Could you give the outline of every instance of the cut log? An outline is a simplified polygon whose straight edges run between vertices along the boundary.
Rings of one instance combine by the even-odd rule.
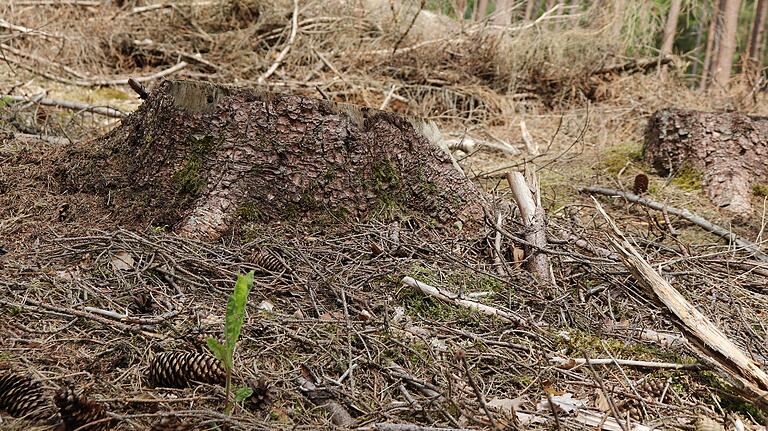
[[[338,104],[302,96],[272,93],[192,81],[164,81],[151,93],[141,107],[107,135],[63,151],[58,162],[57,177],[66,190],[101,194],[112,207],[117,223],[135,225],[167,225],[188,236],[213,238],[232,230],[240,218],[250,221],[297,220],[311,213],[322,212],[336,218],[365,217],[380,211],[420,211],[443,223],[482,221],[485,193],[454,168],[450,155],[439,147],[440,133],[434,123],[381,111]]]
[[[768,118],[748,116],[744,114],[732,112],[707,112],[673,109],[657,111],[650,119],[646,130],[644,156],[662,175],[673,173],[686,166],[702,172],[702,185],[711,200],[718,206],[740,214],[751,212],[752,187],[757,184],[768,183]]]

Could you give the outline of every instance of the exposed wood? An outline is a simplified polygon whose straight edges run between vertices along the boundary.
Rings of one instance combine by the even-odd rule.
[[[768,155],[768,118],[748,116],[737,112],[706,112],[676,109],[666,109],[654,113],[649,120],[646,130],[644,156],[662,175],[673,174],[686,165],[702,174],[702,186],[713,203],[732,212],[742,214],[751,211],[752,188],[754,184],[768,184],[768,164],[764,163]]]
[[[753,254],[756,259],[768,262],[768,256],[760,248],[760,246],[737,236],[729,230],[710,222],[702,217],[693,213],[686,209],[680,209],[666,205],[656,201],[641,197],[631,193],[613,189],[600,187],[586,187],[579,190],[582,192],[611,196],[621,197],[630,202],[637,203],[650,208],[660,211],[664,211],[668,213],[682,218],[702,228],[707,231],[727,240],[743,250]]]
[[[536,247],[528,247],[526,251],[526,265],[528,269],[546,283],[554,283],[548,255],[538,250],[547,247],[546,235],[546,222],[544,209],[536,201],[522,173],[516,172],[507,173],[506,178],[511,190],[512,195],[520,211],[523,223],[526,228],[525,239]]]
[[[648,293],[668,310],[675,319],[675,323],[691,343],[696,346],[701,359],[716,366],[716,370],[733,385],[734,390],[739,393],[764,411],[768,411],[768,375],[744,352],[737,346],[706,316],[695,307],[660,275],[652,267],[638,252],[604,210],[597,200],[594,200],[596,207],[611,229],[610,241],[615,249],[622,257],[625,265],[632,273],[639,283],[647,289]]]

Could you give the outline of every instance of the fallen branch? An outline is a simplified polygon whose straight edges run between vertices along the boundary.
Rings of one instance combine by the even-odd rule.
[[[597,200],[593,198],[597,209],[610,226],[611,232],[609,238],[616,251],[620,254],[625,265],[639,282],[662,304],[667,308],[676,319],[676,324],[692,345],[698,348],[700,359],[713,364],[718,371],[733,384],[735,389],[764,411],[768,411],[768,375],[727,337],[721,330],[654,270],[625,237],[619,228],[608,215]]]
[[[376,423],[373,428],[377,431],[470,431],[469,429],[461,428],[448,428],[436,427],[422,426],[411,424],[398,424]]]
[[[600,359],[589,359],[589,363],[593,365],[613,365],[649,369],[664,369],[687,370],[701,370],[706,368],[700,364],[689,364],[671,363],[631,360],[602,358]],[[570,358],[554,357],[549,360],[560,368],[565,369],[571,369],[575,367],[587,364],[586,358]]]
[[[288,41],[282,51],[278,55],[274,62],[265,73],[258,78],[257,83],[262,84],[275,72],[280,65],[291,48],[294,42],[298,28],[298,12],[299,14],[298,0],[294,0],[293,3],[294,8],[291,23],[291,29]]]
[[[490,316],[495,316],[505,321],[516,324],[521,326],[525,323],[523,319],[511,313],[468,299],[464,299],[459,295],[451,291],[434,287],[416,280],[407,276],[402,279],[402,283],[406,285],[417,289],[426,294],[437,298],[445,302],[465,307]]]
[[[611,196],[618,196],[635,203],[660,211],[665,211],[670,214],[676,215],[702,228],[707,231],[727,240],[753,254],[755,258],[761,261],[768,262],[768,255],[761,251],[759,245],[739,237],[730,231],[720,226],[710,222],[697,214],[692,213],[686,209],[680,209],[666,205],[656,201],[641,197],[635,194],[614,189],[599,187],[586,187],[579,190],[581,192]]]
[[[63,39],[65,38],[60,35],[49,33],[34,29],[26,27],[13,24],[5,20],[0,18],[0,28],[4,28],[10,30],[19,32],[23,34],[29,34],[38,35],[44,38]]]
[[[38,100],[30,97],[22,96],[5,95],[0,97],[2,99],[17,102],[30,102],[41,105],[48,106],[54,106],[79,111],[85,111],[114,118],[124,118],[127,114],[114,108],[109,107],[89,105],[84,103],[66,100],[50,99],[44,98]]]
[[[512,172],[505,175],[513,196],[519,209],[523,223],[526,228],[525,240],[536,247],[527,247],[526,253],[528,269],[546,283],[553,283],[553,279],[549,259],[546,253],[542,253],[539,249],[547,247],[545,214],[543,208],[537,204],[523,174],[519,172]]]

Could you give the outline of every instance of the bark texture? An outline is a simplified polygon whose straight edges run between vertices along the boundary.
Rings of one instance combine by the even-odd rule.
[[[671,0],[663,35],[661,48],[660,51],[660,56],[663,57],[672,53],[678,21],[682,3],[682,0]]]
[[[365,217],[379,211],[404,210],[424,212],[440,222],[482,220],[482,192],[453,167],[450,156],[438,147],[439,132],[433,123],[372,109],[354,107],[301,96],[278,94],[192,81],[165,81],[156,88],[138,111],[123,120],[122,125],[105,136],[63,153],[58,177],[66,189],[99,192],[114,209],[117,221],[170,226],[190,236],[216,237],[232,229],[237,220],[262,221],[299,219],[310,214],[323,213],[336,218]]]
[[[730,79],[733,62],[733,58],[736,50],[736,40],[738,25],[738,19],[741,2],[741,0],[723,0],[722,19],[722,31],[718,33],[719,39],[719,46],[715,63],[714,64],[712,76],[712,82],[720,88],[727,89]]]
[[[768,183],[768,118],[750,116],[733,112],[705,112],[685,110],[667,109],[655,113],[650,119],[646,130],[644,156],[663,176],[677,171],[686,165],[702,173],[702,186],[715,204],[737,213],[750,212],[753,185]]]

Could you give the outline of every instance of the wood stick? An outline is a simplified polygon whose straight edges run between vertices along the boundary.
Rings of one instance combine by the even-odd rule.
[[[593,197],[598,211],[608,223],[611,229],[610,240],[616,250],[620,254],[625,265],[639,282],[662,304],[667,308],[676,319],[676,324],[685,336],[697,349],[702,360],[715,364],[717,370],[734,384],[734,388],[753,402],[764,411],[768,411],[768,375],[727,337],[714,323],[696,308],[661,276],[657,273],[624,236],[619,228],[605,211],[597,200]]]
[[[761,261],[768,262],[768,255],[761,251],[758,245],[747,240],[741,238],[730,231],[720,226],[710,222],[697,214],[692,213],[686,209],[680,209],[663,204],[631,193],[609,188],[599,187],[586,187],[578,190],[584,193],[597,194],[611,196],[619,196],[629,201],[660,211],[665,211],[669,213],[680,217],[700,227],[707,231],[727,240],[753,254],[755,258]]]
[[[522,326],[524,322],[521,318],[511,313],[468,299],[463,299],[457,294],[451,291],[434,287],[416,280],[407,276],[402,279],[402,283],[408,286],[418,289],[428,295],[433,296],[445,302],[469,308],[487,315],[495,316],[505,321],[518,324]]]
[[[283,49],[278,55],[274,62],[265,73],[258,78],[257,83],[262,84],[276,71],[293,45],[296,35],[298,27],[298,15],[299,11],[298,4],[298,0],[294,0],[293,3],[294,8],[291,23],[291,30],[288,41]]]
[[[27,34],[38,35],[44,38],[59,39],[64,39],[64,37],[60,35],[44,32],[42,31],[13,24],[1,18],[0,19],[0,28],[4,28],[10,30],[19,32],[23,34]]]
[[[373,426],[376,431],[470,431],[469,429],[461,428],[449,428],[437,427],[423,426],[412,424],[398,424],[378,423]]]
[[[546,229],[545,216],[543,208],[537,204],[531,191],[523,175],[519,172],[506,173],[506,178],[514,198],[520,211],[523,223],[526,227],[525,240],[539,248],[546,248],[547,244],[546,237]],[[553,279],[548,256],[537,249],[533,248],[529,248],[527,252],[528,257],[527,266],[530,271],[539,276],[541,280],[547,283],[552,283]]]
[[[114,118],[124,118],[127,114],[114,108],[102,106],[95,106],[73,101],[44,98],[39,100],[24,96],[3,95],[0,98],[17,102],[30,102],[46,106],[54,106],[79,111],[86,111]]]
[[[707,368],[701,364],[686,364],[630,360],[603,358],[598,359],[589,359],[589,363],[593,365],[611,365],[624,366],[649,369],[666,369],[689,370],[701,370]],[[587,364],[586,358],[570,358],[554,357],[549,360],[560,368],[571,369],[575,367]]]

